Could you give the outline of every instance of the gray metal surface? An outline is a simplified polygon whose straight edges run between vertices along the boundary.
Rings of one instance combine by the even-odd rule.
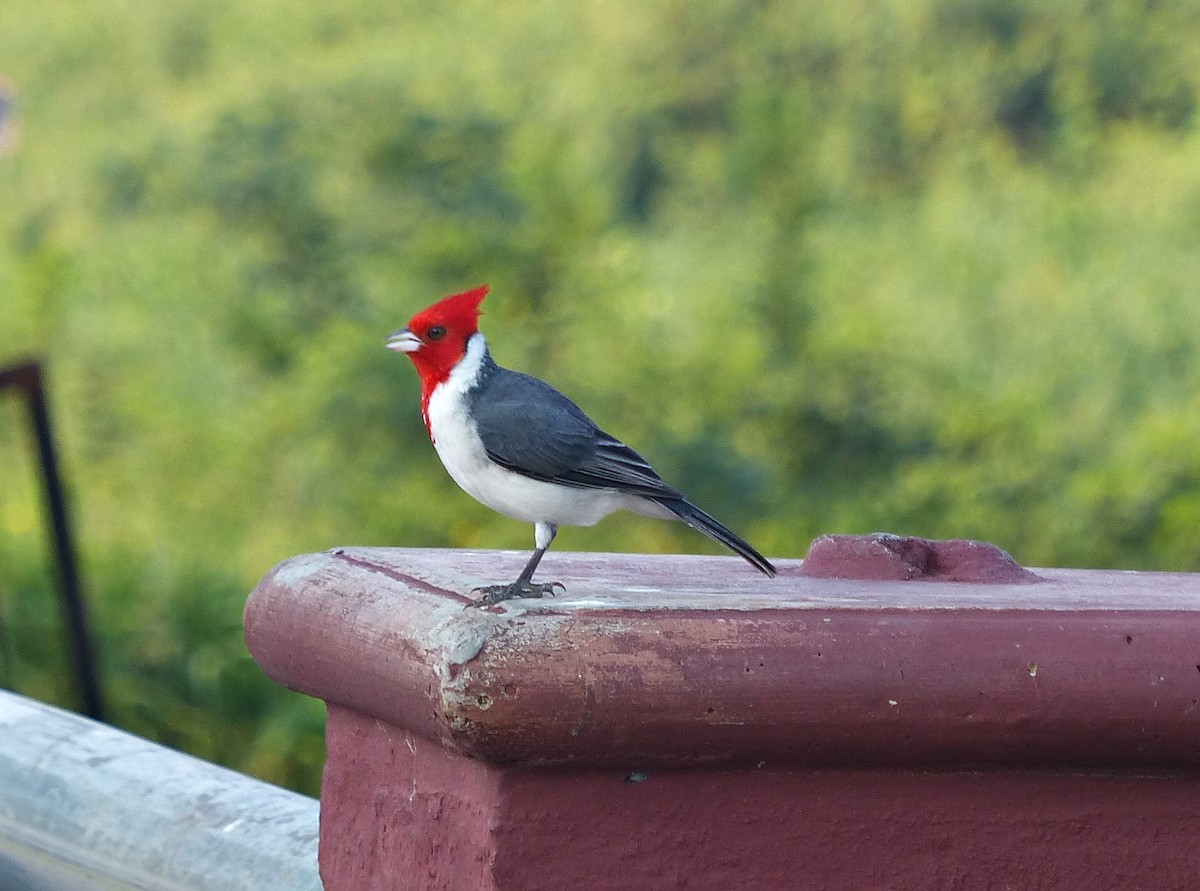
[[[7,891],[82,891],[86,889],[140,889],[144,891],[259,891],[266,889],[321,889],[317,870],[318,808],[317,801],[180,753],[84,718],[0,689],[0,889]]]

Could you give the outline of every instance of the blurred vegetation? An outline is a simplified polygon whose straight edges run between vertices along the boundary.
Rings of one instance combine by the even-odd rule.
[[[245,594],[275,561],[340,544],[528,548],[532,532],[459,495],[424,438],[412,368],[382,348],[383,337],[435,297],[490,281],[485,327],[499,362],[548,378],[654,461],[665,475],[771,555],[801,556],[816,533],[873,531],[992,540],[1025,564],[1200,570],[1200,133],[1200,10],[1192,2],[936,0],[794,4],[761,0],[508,6],[352,0],[336,6],[194,0],[152,7],[129,0],[17,1],[0,13],[0,76],[15,97],[20,137],[0,163],[0,358],[46,355],[114,720],[135,732],[313,793],[322,761],[320,705],[275,688],[246,656],[239,621]],[[30,451],[14,400],[0,400],[0,683],[70,705]],[[560,536],[561,549],[714,551],[690,529],[628,516]]]

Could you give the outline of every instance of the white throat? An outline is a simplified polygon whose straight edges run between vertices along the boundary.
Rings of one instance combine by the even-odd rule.
[[[471,390],[478,380],[484,359],[487,354],[487,342],[482,332],[476,332],[468,338],[464,355],[453,368],[445,380],[437,386],[431,394],[429,402],[429,428],[436,447],[439,438],[435,421],[435,414],[445,415],[451,407],[460,412],[465,410],[464,395]],[[435,402],[439,403],[440,408],[435,413]]]

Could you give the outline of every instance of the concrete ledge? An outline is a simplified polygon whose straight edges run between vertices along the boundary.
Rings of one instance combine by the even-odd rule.
[[[502,764],[638,767],[706,764],[837,765],[1197,766],[1200,756],[1200,576],[1038,569],[1041,583],[1016,585],[861,581],[802,577],[798,561],[781,561],[779,579],[760,579],[733,558],[549,554],[543,577],[564,580],[568,594],[543,601],[515,601],[487,611],[463,608],[471,586],[516,574],[524,554],[340,548],[287,561],[265,577],[246,606],[246,637],[252,653],[272,678],[293,689],[377,717],[471,757]]]
[[[553,599],[514,601],[484,611],[465,608],[471,587],[516,576],[526,554],[343,548],[286,561],[264,578],[246,605],[246,640],[259,663],[279,682],[329,702],[319,864],[326,891],[375,891],[417,887],[450,891],[635,891],[782,888],[963,889],[1192,888],[1200,864],[1200,576],[1039,570],[1032,577],[993,548],[878,537],[823,543],[818,578],[803,576],[800,561],[780,561],[778,579],[764,580],[734,558],[549,553],[541,578],[563,580],[568,593]],[[844,578],[865,560],[873,582]]]
[[[972,772],[862,769],[736,768],[627,771],[501,769],[454,753],[385,722],[334,705],[329,714],[329,759],[322,798],[321,869],[327,891],[379,891],[410,888],[482,891],[664,891],[745,891],[798,889],[922,891],[977,889],[1127,891],[1135,889],[1193,890],[1200,870],[1200,777],[1194,771],[1156,774],[1008,771]]]

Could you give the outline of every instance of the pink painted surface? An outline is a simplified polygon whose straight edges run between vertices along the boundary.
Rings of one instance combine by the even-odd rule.
[[[425,888],[483,889],[491,887],[492,823],[501,775],[480,762],[462,758],[420,737],[352,710],[330,706],[327,727],[327,761],[322,784],[320,871],[326,891],[367,891],[406,887]]]
[[[329,719],[329,759],[322,798],[321,873],[327,891],[381,891],[410,887],[436,891],[558,891],[578,888],[592,891],[685,888],[695,891],[758,889],[1115,889],[1194,889],[1200,870],[1200,774],[1107,774],[775,768],[726,768],[629,772],[593,768],[567,772],[495,767],[455,755],[433,742],[344,708],[332,707]]]
[[[973,540],[931,540],[878,533],[873,535],[822,535],[814,541],[801,567],[801,574],[816,578],[839,578],[886,581],[891,580],[903,581],[912,580],[1011,584],[1040,582],[1037,575],[1016,563],[1009,554],[992,544]]]
[[[246,608],[246,636],[252,652],[268,673],[288,687],[383,719],[470,756],[501,763],[677,766],[720,763],[1109,765],[1192,765],[1200,753],[1200,576],[1039,570],[1039,584],[868,582],[803,577],[795,561],[781,561],[779,579],[758,578],[735,559],[551,554],[545,576],[563,578],[568,593],[555,599],[514,601],[486,611],[462,608],[472,585],[511,573],[523,556],[492,553],[355,549],[297,558],[278,567],[261,583]]]
[[[330,702],[328,760],[322,797],[321,871],[329,889],[436,888],[473,889],[994,888],[1193,888],[1200,857],[1200,576],[1036,569],[1037,583],[808,578],[797,561],[780,561],[780,578],[762,579],[736,559],[549,553],[541,578],[563,580],[568,593],[553,599],[514,601],[486,610],[464,609],[472,586],[515,575],[527,556],[519,553],[340,549],[286,561],[265,577],[246,606],[246,638],[255,658],[276,681]]]

